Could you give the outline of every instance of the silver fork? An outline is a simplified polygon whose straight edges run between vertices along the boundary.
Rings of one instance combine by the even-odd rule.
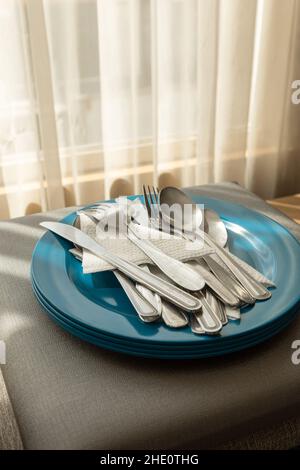
[[[163,229],[163,220],[161,214],[159,210],[159,196],[158,198],[159,189],[152,186],[152,191],[148,184],[148,193],[145,185],[143,185],[143,193],[145,205],[150,222],[154,228],[159,229]],[[175,228],[176,233],[177,232]]]
[[[206,300],[204,296],[200,290],[198,296],[201,301],[202,305],[202,310],[196,314],[193,314],[201,328],[206,333],[211,334],[215,334],[219,333],[222,328],[222,323],[216,313],[209,304]],[[147,213],[151,224],[156,228],[162,228],[163,222],[161,215],[159,211],[158,189],[152,188],[152,192],[150,186],[148,186],[148,194],[145,185],[143,185],[143,192]],[[195,322],[190,322],[194,325]],[[182,235],[181,231],[180,233],[181,237]]]

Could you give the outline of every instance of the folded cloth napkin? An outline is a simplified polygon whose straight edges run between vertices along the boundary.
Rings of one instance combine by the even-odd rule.
[[[83,213],[79,213],[81,227],[82,231],[86,233],[96,240],[104,247],[108,250],[121,257],[138,265],[147,263],[153,264],[146,254],[131,241],[124,237],[112,236],[110,232],[103,231],[105,216],[105,212],[103,212],[103,217],[98,224],[89,217]],[[135,226],[143,238],[147,238],[155,246],[160,249],[165,253],[178,260],[185,261],[191,260],[213,252],[213,250],[204,246],[202,241],[188,241],[173,235],[160,232],[152,228],[140,225]],[[83,273],[93,273],[115,269],[111,265],[104,260],[94,255],[87,250],[83,250],[82,259]],[[110,217],[113,211],[110,206],[106,212]],[[136,214],[137,204],[136,201],[133,207]],[[115,210],[119,210],[118,204],[115,204]],[[144,210],[144,206],[140,203],[141,207],[138,209]],[[75,255],[77,250],[69,250]]]

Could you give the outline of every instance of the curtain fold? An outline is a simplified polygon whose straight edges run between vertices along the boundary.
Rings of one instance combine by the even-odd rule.
[[[253,50],[255,34],[256,0],[247,0],[247,8],[244,3],[239,0],[232,0],[228,2],[221,0],[219,14],[219,28],[217,60],[217,79],[215,123],[214,177],[215,181],[232,180],[244,185],[245,181],[245,157],[247,146],[249,103],[251,96],[251,87],[253,64]]]
[[[28,28],[30,32],[29,39],[29,50],[32,60],[32,78],[35,84],[36,102],[38,113],[38,133],[40,146],[42,150],[42,159],[46,188],[47,206],[50,210],[62,207],[65,203],[61,175],[59,155],[54,106],[53,87],[51,69],[49,61],[49,53],[45,21],[43,6],[40,0],[30,0],[27,5],[27,14]]]
[[[280,164],[282,153],[286,151],[281,142],[284,126],[293,125],[288,119],[287,110],[294,106],[291,101],[291,85],[293,78],[290,74],[290,62],[292,58],[293,47],[292,40],[295,26],[294,22],[297,0],[289,0],[285,2],[275,2],[271,0],[260,0],[257,21],[257,32],[258,36],[255,60],[256,73],[253,79],[247,148],[247,169],[245,173],[247,186],[264,197],[270,197],[276,194],[277,182],[281,169]],[[286,182],[286,190],[289,191],[289,186],[295,170],[291,164],[290,174]],[[299,111],[297,117],[299,125]]]
[[[0,72],[0,217],[4,218],[23,214],[32,210],[46,209],[47,203],[44,182],[44,175],[39,150],[39,137],[34,88],[31,81],[32,76],[28,50],[27,21],[23,10],[17,0],[0,4],[0,37],[1,41],[0,54],[1,67]]]
[[[236,181],[265,198],[300,191],[300,106],[292,103],[293,81],[300,78],[300,0],[124,0],[13,0],[0,3],[0,58],[3,65],[0,71],[0,217],[16,216],[61,205],[82,204],[123,194],[140,193],[142,183],[159,186],[173,184],[185,186],[224,180]]]

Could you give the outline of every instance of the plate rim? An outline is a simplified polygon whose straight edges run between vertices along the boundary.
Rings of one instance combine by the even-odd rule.
[[[63,328],[70,332],[74,330],[96,338],[103,339],[108,342],[127,347],[131,344],[138,347],[138,342],[130,342],[126,340],[122,341],[117,338],[107,336],[101,333],[97,335],[92,332],[82,330],[83,326],[76,327],[71,324],[69,320],[61,318],[62,314],[55,312],[55,308],[48,306],[40,296],[40,294],[36,292],[34,286],[33,288],[34,294],[42,307],[51,318],[56,318],[63,323],[69,326],[69,328]],[[157,344],[151,345],[147,343],[142,343],[141,346],[149,350],[156,347],[162,351],[182,352],[186,354],[187,350],[193,351],[197,351],[198,345],[192,345],[190,344],[186,345],[186,350],[181,344],[174,346],[167,346],[164,344]],[[277,331],[282,329],[290,322],[289,318],[280,321],[268,328],[263,330],[262,334],[258,337],[264,337],[270,334],[271,337],[273,331]],[[240,337],[239,341],[230,340],[233,342],[224,342],[224,349],[231,348],[240,343],[240,341],[244,343],[244,339]],[[203,350],[215,349],[216,344],[211,343],[201,348]],[[297,314],[298,310],[296,308],[291,317],[291,322]],[[254,333],[251,337],[250,341],[252,341],[253,337],[257,337]],[[217,345],[218,350],[221,345]]]

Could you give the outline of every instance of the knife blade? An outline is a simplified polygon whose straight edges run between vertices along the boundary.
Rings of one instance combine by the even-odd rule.
[[[155,246],[152,243],[145,239],[140,238],[140,234],[137,229],[137,225],[131,222],[128,226],[128,238],[144,252],[160,269],[166,275],[179,286],[192,291],[200,291],[205,285],[205,281],[201,274],[189,267],[189,265],[171,257]]]

